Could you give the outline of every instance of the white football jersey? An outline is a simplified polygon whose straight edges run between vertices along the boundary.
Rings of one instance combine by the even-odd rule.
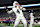
[[[23,13],[21,9],[17,8],[12,8],[12,9],[15,14],[21,16],[19,15],[23,16]],[[16,11],[20,10],[19,11],[19,12]]]
[[[31,19],[29,20],[34,21],[34,18],[33,13],[30,13],[30,17]]]

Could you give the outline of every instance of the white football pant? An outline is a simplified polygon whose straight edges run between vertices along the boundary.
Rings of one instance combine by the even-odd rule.
[[[27,27],[27,23],[25,18],[23,17],[25,16],[17,16],[17,17],[15,21],[14,27],[15,27],[19,24],[20,20],[21,20],[24,25],[24,27]]]
[[[33,27],[34,21],[34,16],[32,16],[30,20],[30,23],[29,27]]]

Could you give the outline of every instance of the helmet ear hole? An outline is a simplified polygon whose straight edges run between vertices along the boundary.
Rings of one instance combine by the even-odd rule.
[[[15,7],[17,7],[16,5]]]

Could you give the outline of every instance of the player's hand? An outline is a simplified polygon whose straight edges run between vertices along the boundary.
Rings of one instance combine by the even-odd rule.
[[[3,9],[7,9],[9,7],[7,6]]]
[[[19,9],[21,7],[19,3],[18,5]]]

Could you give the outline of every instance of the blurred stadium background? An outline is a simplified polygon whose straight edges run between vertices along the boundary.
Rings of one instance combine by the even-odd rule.
[[[6,9],[0,9],[0,27],[2,26],[10,26],[13,27],[14,23],[15,23],[16,16],[14,12],[12,14],[9,14],[6,12]],[[40,6],[34,6],[34,7],[25,7],[28,10],[25,12],[24,10],[23,13],[26,20],[28,20],[28,26],[30,23],[29,15],[30,13],[29,12],[30,11],[33,10],[34,16],[36,17],[34,18],[34,23],[36,23],[33,25],[34,27],[40,27]],[[18,0],[18,1],[20,5],[27,5],[27,4],[37,4],[37,3],[40,3],[40,0]],[[0,7],[2,7],[2,6],[14,6],[12,5],[15,0],[0,0]],[[23,27],[23,25],[22,22],[20,21],[19,25],[17,27]],[[9,18],[11,18],[10,25],[8,20],[9,20]],[[13,8],[8,8],[9,11]],[[35,25],[36,24],[36,25]]]

